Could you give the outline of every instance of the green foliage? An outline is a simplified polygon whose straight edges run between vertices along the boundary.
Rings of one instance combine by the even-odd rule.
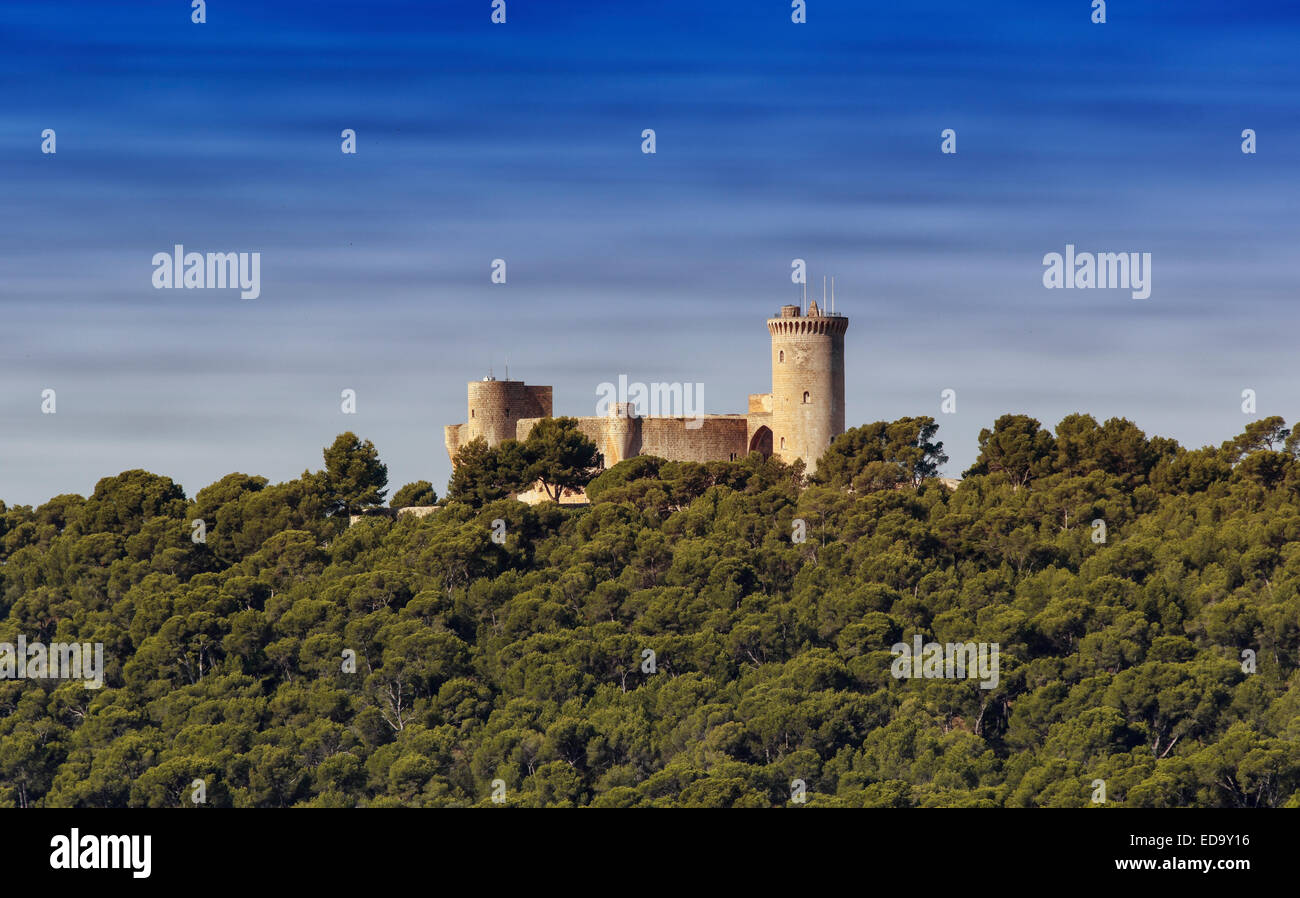
[[[436,503],[437,497],[432,485],[429,481],[421,480],[407,484],[396,491],[389,503],[391,508],[399,508],[415,506],[428,506]]]
[[[454,459],[453,474],[448,486],[447,494],[449,498],[479,506],[508,496],[525,487],[524,469],[526,465],[520,444],[513,440],[506,440],[494,447],[489,447],[484,439],[480,437],[461,446]]]
[[[1232,461],[1236,463],[1252,453],[1268,450],[1273,450],[1275,445],[1295,445],[1289,441],[1291,431],[1280,416],[1272,416],[1249,423],[1244,432],[1222,446],[1224,451],[1229,453]]]
[[[339,435],[333,444],[323,451],[325,464],[324,483],[329,499],[330,514],[355,514],[367,508],[381,505],[386,494],[387,468],[381,461],[371,440],[362,441],[350,431]]]
[[[902,418],[892,423],[878,422],[851,429],[836,438],[818,463],[816,482],[863,491],[888,488],[903,484],[918,485],[923,479],[935,476],[949,457],[943,453],[943,443],[934,441],[938,426],[932,417]]]
[[[976,461],[964,476],[1002,474],[1017,488],[1024,485],[1034,478],[1050,471],[1053,457],[1056,452],[1056,441],[1050,433],[1042,429],[1039,421],[1028,416],[1007,414],[998,418],[992,430],[982,429],[979,434],[979,454]]]
[[[597,446],[581,433],[575,418],[562,417],[558,418],[544,418],[533,427],[523,445],[525,459],[524,478],[526,483],[538,482],[551,498],[558,501],[563,490],[582,488],[591,480],[598,462]]]
[[[564,490],[584,487],[593,478],[598,460],[597,447],[579,431],[576,418],[544,418],[535,424],[524,442],[506,440],[490,448],[481,437],[468,443],[456,453],[453,475],[448,487],[449,498],[480,505],[526,490],[539,483],[549,497],[557,502]]]
[[[706,465],[635,457],[589,482],[590,507],[528,506],[505,497],[522,484],[583,479],[588,450],[560,420],[528,442],[465,446],[450,500],[425,519],[366,516],[348,528],[342,512],[378,505],[387,477],[372,446],[347,433],[326,451],[326,469],[281,484],[235,472],[187,498],[172,480],[136,470],[100,480],[91,496],[61,495],[36,508],[0,504],[0,639],[103,642],[105,687],[51,680],[0,680],[0,806],[186,806],[198,778],[212,806],[491,806],[494,780],[504,781],[506,804],[524,806],[788,806],[794,780],[804,781],[809,807],[1089,806],[1093,780],[1105,779],[1109,804],[1132,806],[1300,807],[1300,484],[1294,434],[1268,418],[1218,447],[1187,450],[1122,420],[1070,415],[1050,435],[1031,418],[1006,415],[981,435],[980,459],[955,491],[932,479],[943,449],[928,417],[865,425],[839,438],[805,487],[802,467],[759,455]],[[918,634],[927,640],[998,643],[1001,679],[987,691],[968,681],[892,678],[890,646]],[[432,497],[428,483],[399,489],[394,505]],[[206,541],[191,539],[193,520],[205,521]],[[807,538],[792,542],[793,521],[803,520]]]
[[[634,481],[644,478],[655,478],[665,461],[655,456],[636,456],[619,463],[605,470],[591,480],[586,487],[586,492],[589,498],[594,501],[610,490],[621,488]]]

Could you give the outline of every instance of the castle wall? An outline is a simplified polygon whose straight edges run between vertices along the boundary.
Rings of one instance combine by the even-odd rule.
[[[640,455],[653,455],[673,461],[688,461],[701,462],[742,458],[748,453],[749,431],[746,415],[706,415],[702,419],[649,417],[643,418],[613,415],[605,417],[576,417],[578,430],[596,445],[606,468],[626,459]],[[525,419],[517,423],[516,439],[523,441],[540,419]]]
[[[458,425],[448,425],[444,427],[444,443],[450,459],[454,462],[457,453],[462,445],[468,442],[467,435],[468,425],[463,423]]]
[[[747,443],[748,451],[758,451],[767,456],[773,454],[772,414],[757,414],[751,413],[747,418]]]
[[[596,445],[607,467],[627,458],[639,454],[639,442],[635,442],[632,425],[635,419],[611,417],[581,417],[575,418],[578,430]],[[515,438],[522,443],[541,418],[528,418],[517,421]]]
[[[738,415],[706,415],[700,423],[696,419],[678,418],[641,418],[641,441],[640,454],[657,456],[673,461],[703,462],[744,458],[748,451],[748,426],[746,417]],[[688,426],[696,423],[701,425],[695,428]]]

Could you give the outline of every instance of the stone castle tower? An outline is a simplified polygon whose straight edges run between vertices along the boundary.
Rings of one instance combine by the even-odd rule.
[[[578,428],[598,447],[601,468],[638,455],[653,455],[673,461],[735,460],[755,451],[791,462],[802,457],[807,472],[811,474],[824,451],[845,427],[845,373],[844,336],[849,322],[845,316],[822,312],[814,300],[805,315],[799,305],[783,305],[778,317],[766,320],[771,342],[771,394],[751,394],[745,414],[701,414],[691,418],[670,414],[638,415],[627,402],[611,403],[606,415],[577,417]],[[552,388],[489,377],[468,383],[468,421],[444,428],[446,449],[454,464],[459,449],[479,437],[492,447],[507,439],[524,440],[538,421],[552,415]]]
[[[822,313],[813,300],[805,317],[797,305],[783,305],[780,317],[767,320],[772,352],[772,422],[773,452],[786,463],[802,457],[809,473],[815,470],[816,463],[830,444],[845,428],[845,392],[844,337],[848,324],[847,317]]]
[[[481,380],[468,382],[468,421],[464,424],[445,427],[445,440],[448,452],[453,459],[460,446],[482,437],[490,447],[506,439],[515,439],[519,420],[536,419],[552,416],[552,386],[529,385],[521,381],[498,380],[490,376]]]

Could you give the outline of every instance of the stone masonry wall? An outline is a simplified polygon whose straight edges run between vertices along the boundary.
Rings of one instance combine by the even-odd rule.
[[[749,427],[746,415],[709,415],[703,417],[698,427],[688,427],[695,419],[675,418],[580,417],[576,419],[579,430],[598,447],[605,467],[609,467],[625,459],[639,455],[653,455],[673,461],[689,461],[702,462],[745,457],[748,451]],[[524,440],[540,418],[518,421],[516,439]]]

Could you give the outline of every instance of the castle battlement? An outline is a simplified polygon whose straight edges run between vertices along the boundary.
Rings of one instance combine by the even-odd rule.
[[[816,318],[801,318],[792,320],[783,318],[769,319],[767,323],[769,332],[773,335],[779,334],[784,335],[801,334],[816,335],[842,335],[847,331],[848,319],[843,316],[827,316]]]

